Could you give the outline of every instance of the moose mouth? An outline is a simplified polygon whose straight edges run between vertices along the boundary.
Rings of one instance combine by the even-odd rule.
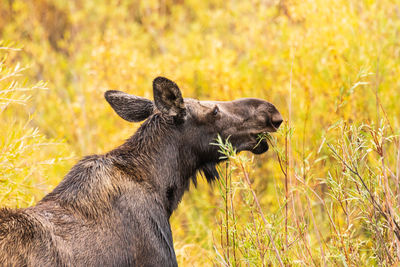
[[[264,135],[266,134],[264,133],[260,133],[253,136],[255,138],[256,142],[256,144],[249,150],[253,153],[256,154],[260,154],[264,153],[268,151],[269,147],[268,143]]]

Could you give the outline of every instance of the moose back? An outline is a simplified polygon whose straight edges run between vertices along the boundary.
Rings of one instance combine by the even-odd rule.
[[[217,147],[212,145],[218,135],[229,140],[238,152],[245,150],[260,154],[268,150],[268,143],[259,137],[261,133],[277,131],[283,119],[275,106],[264,100],[253,98],[245,98],[229,102],[201,101],[187,98],[183,99],[179,88],[174,82],[159,76],[153,82],[154,101],[117,91],[106,91],[105,98],[118,115],[127,121],[136,122],[145,121],[132,137],[119,147],[103,155],[94,155],[83,158],[74,166],[57,187],[34,206],[24,209],[0,209],[0,265],[5,266],[177,266],[169,219],[191,182],[196,183],[196,173],[201,171],[209,182],[219,178],[215,165],[222,160]]]

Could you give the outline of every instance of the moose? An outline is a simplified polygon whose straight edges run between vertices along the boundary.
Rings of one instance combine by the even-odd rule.
[[[137,131],[124,144],[103,155],[93,155],[85,157],[74,166],[55,189],[47,195],[34,206],[23,209],[0,208],[0,266],[177,266],[169,218],[175,209],[192,182],[196,183],[196,176],[200,171],[210,183],[219,177],[215,166],[223,160],[218,148],[212,144],[218,135],[225,140],[229,138],[236,151],[250,151],[256,155],[268,151],[268,143],[260,137],[261,133],[276,131],[284,119],[272,103],[256,98],[245,98],[228,102],[204,101],[182,97],[181,92],[175,82],[163,77],[157,77],[153,82],[154,101],[115,90],[105,91],[105,98],[118,115],[129,122],[139,122],[144,121]]]

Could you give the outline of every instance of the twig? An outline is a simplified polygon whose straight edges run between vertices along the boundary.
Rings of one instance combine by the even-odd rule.
[[[396,228],[394,232],[395,232],[397,238],[400,242],[400,227],[396,221],[389,212],[390,220],[379,204],[370,190],[367,186],[364,180],[359,173],[356,167],[355,169],[354,169],[347,164],[347,163],[336,151],[328,142],[327,145],[335,155],[345,166],[349,171],[358,177],[361,182],[363,186],[367,191],[370,197],[369,199],[375,209],[377,209],[381,215],[385,218],[385,219],[389,224],[392,220],[395,225]]]
[[[262,211],[261,206],[255,193],[251,186],[251,183],[247,173],[244,168],[243,164],[240,161],[240,166],[245,178],[247,185],[248,183],[249,188],[252,193],[253,197],[260,215],[266,227],[265,229],[273,247],[275,253],[281,267],[285,266],[284,265],[280,256],[279,252],[276,247],[275,243],[270,232],[268,228],[269,223],[267,221]]]
[[[229,216],[228,211],[229,213],[228,204],[228,174],[229,162],[226,162],[226,166],[225,183],[225,211],[226,229],[226,236],[227,254],[227,261],[230,266],[229,244]]]

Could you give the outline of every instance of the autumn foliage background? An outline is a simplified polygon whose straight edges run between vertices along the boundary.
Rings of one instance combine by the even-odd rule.
[[[251,154],[236,155],[221,145],[231,159],[230,163],[220,165],[222,180],[210,188],[202,178],[196,189],[191,189],[171,219],[176,252],[180,266],[259,266],[263,265],[322,266],[389,266],[399,264],[400,256],[400,217],[400,143],[399,138],[400,120],[400,2],[391,0],[271,0],[233,1],[164,0],[136,1],[118,0],[98,1],[0,0],[0,206],[23,207],[33,204],[54,188],[77,160],[85,155],[106,152],[120,144],[134,132],[137,127],[119,118],[102,98],[105,90],[116,89],[152,99],[151,81],[159,74],[176,81],[185,97],[218,100],[230,100],[242,97],[259,97],[274,103],[285,118],[285,123],[271,141],[270,152],[254,158]]]

